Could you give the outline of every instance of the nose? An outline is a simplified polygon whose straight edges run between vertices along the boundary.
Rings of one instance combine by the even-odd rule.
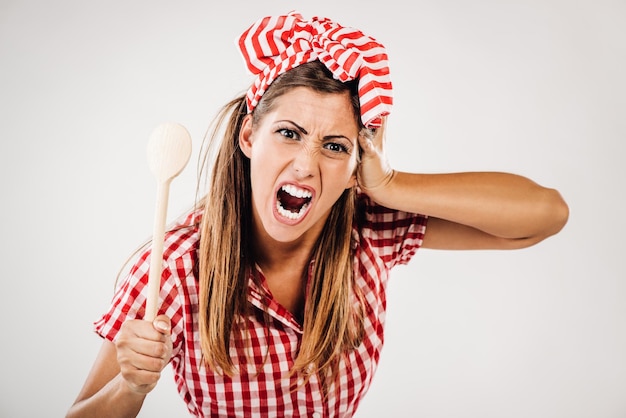
[[[295,173],[298,178],[302,179],[314,176],[317,171],[318,157],[318,153],[314,150],[307,147],[301,147],[298,151],[293,160],[292,166]]]

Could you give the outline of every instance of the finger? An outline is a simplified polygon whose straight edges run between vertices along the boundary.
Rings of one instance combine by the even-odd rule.
[[[156,357],[148,355],[136,354],[132,356],[129,356],[126,364],[131,365],[134,369],[143,371],[159,373],[166,367],[169,360],[169,356],[165,355],[161,357]]]
[[[120,335],[130,338],[134,337],[153,341],[162,342],[167,340],[167,335],[160,331],[154,328],[157,326],[154,323],[142,320],[128,320],[123,323],[120,331]],[[162,319],[158,320],[162,322]]]
[[[128,365],[121,366],[121,374],[124,379],[132,390],[139,393],[147,394],[155,387],[160,379],[161,375],[161,371],[153,371],[138,369]]]
[[[140,356],[148,357],[156,359],[164,359],[168,358],[171,352],[171,343],[165,342],[158,342],[142,339],[136,339],[132,344],[128,346],[134,353]]]
[[[385,140],[385,135],[387,119],[387,116],[380,117],[382,121],[380,127],[376,128],[373,135],[372,142],[375,148],[382,151],[384,146]]]
[[[131,375],[136,371],[141,371],[154,372],[158,373],[165,368],[171,357],[171,345],[164,343],[156,343],[143,340],[133,340],[131,344],[122,344],[118,350],[118,361],[120,368],[124,371],[126,375]]]
[[[134,356],[145,356],[160,359],[167,359],[171,356],[172,346],[171,338],[153,329],[152,324],[145,321],[126,321],[123,325],[114,342],[118,352],[123,358],[131,358]]]
[[[171,332],[171,325],[170,318],[164,315],[160,315],[155,318],[153,322],[153,326],[155,330],[166,336],[169,336]]]
[[[358,137],[359,144],[361,153],[361,158],[371,156],[374,152],[375,154],[376,150],[372,141],[368,136],[363,133],[361,133]]]
[[[148,356],[134,355],[130,356],[122,356],[118,361],[120,366],[120,370],[123,372],[125,376],[134,376],[140,373],[146,376],[159,373],[167,366],[168,362],[164,359],[160,359]],[[138,380],[132,378],[136,381]]]

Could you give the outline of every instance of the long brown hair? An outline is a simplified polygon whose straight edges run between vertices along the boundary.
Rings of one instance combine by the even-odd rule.
[[[218,116],[210,139],[212,144],[218,142],[202,218],[199,258],[199,321],[202,351],[208,366],[232,376],[237,371],[230,356],[231,334],[239,341],[245,341],[245,324],[248,306],[247,295],[248,278],[255,264],[253,247],[251,249],[252,219],[250,172],[250,162],[239,148],[239,135],[243,120],[247,113],[245,96],[240,96],[224,106]],[[355,189],[347,189],[334,205],[313,251],[312,275],[305,302],[302,341],[291,372],[300,373],[307,379],[314,373],[327,377],[336,375],[336,367],[342,353],[359,345],[363,336],[361,300],[354,286],[351,238],[356,205]],[[362,129],[356,81],[345,83],[335,80],[325,66],[317,60],[297,67],[278,77],[270,86],[253,112],[253,127],[271,110],[277,98],[296,87],[307,87],[323,93],[332,94],[350,92],[355,119]]]

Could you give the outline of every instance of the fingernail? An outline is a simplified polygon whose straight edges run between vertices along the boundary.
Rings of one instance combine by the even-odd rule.
[[[163,331],[167,331],[169,328],[168,324],[165,322],[160,320],[155,322],[155,327]]]

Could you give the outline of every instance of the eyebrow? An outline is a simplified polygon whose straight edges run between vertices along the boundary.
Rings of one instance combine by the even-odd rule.
[[[328,135],[323,137],[323,140],[326,141],[341,138],[345,139],[351,142],[355,142],[353,140],[343,135]],[[289,123],[293,125],[302,133],[306,135],[308,135],[308,131],[293,121],[291,120],[280,120],[276,122],[285,122]]]

